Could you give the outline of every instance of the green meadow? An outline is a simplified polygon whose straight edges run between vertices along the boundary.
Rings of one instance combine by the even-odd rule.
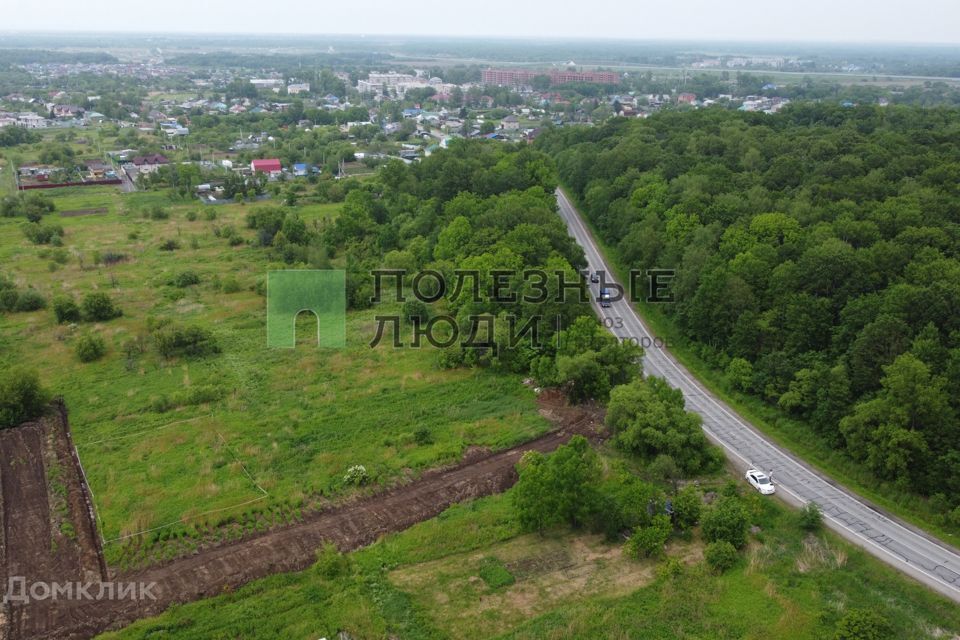
[[[577,531],[561,530],[544,535],[521,533],[508,492],[453,507],[441,515],[341,558],[322,552],[316,565],[307,571],[273,576],[212,599],[173,607],[158,618],[140,621],[121,631],[102,635],[101,640],[136,640],[168,636],[188,640],[229,638],[237,640],[331,638],[344,629],[357,639],[401,638],[405,640],[591,638],[627,639],[674,638],[725,638],[811,640],[833,637],[837,622],[852,610],[874,610],[890,621],[894,637],[902,639],[951,638],[960,628],[960,610],[828,532],[804,533],[798,525],[795,514],[775,501],[751,494],[745,498],[756,528],[733,568],[721,575],[708,569],[703,560],[703,542],[699,529],[668,543],[664,557],[635,560],[624,556],[623,545]]]
[[[267,250],[254,246],[254,232],[246,228],[245,216],[256,204],[213,206],[172,202],[159,193],[122,194],[111,188],[92,187],[50,191],[58,210],[43,221],[64,226],[63,246],[34,245],[22,234],[23,219],[0,218],[0,270],[22,290],[31,286],[49,300],[46,310],[0,315],[0,364],[25,363],[39,371],[46,387],[66,400],[76,444],[92,490],[109,561],[124,568],[146,564],[302,517],[302,513],[354,492],[412,477],[424,469],[456,461],[467,446],[505,447],[542,434],[549,426],[536,410],[533,393],[516,377],[476,370],[440,370],[431,349],[395,349],[388,343],[371,349],[378,314],[399,312],[399,305],[379,305],[367,311],[348,313],[346,349],[317,349],[316,329],[302,313],[297,326],[297,349],[267,349],[263,282],[269,269],[289,268],[282,263],[271,263]],[[152,346],[152,328],[161,320],[211,330],[222,352],[200,358],[162,358]],[[99,323],[57,324],[50,303],[54,296],[70,294],[78,301],[93,291],[107,292],[123,311],[122,317]],[[107,354],[97,362],[81,363],[75,353],[76,340],[90,332],[104,339]],[[309,204],[298,210],[307,224],[337,215],[338,205]],[[364,465],[370,481],[363,487],[347,486],[343,475],[352,465]],[[198,274],[200,283],[180,288],[171,282],[187,269]],[[149,219],[142,211],[158,204],[171,214],[167,219]],[[107,213],[62,218],[58,212],[100,208]],[[103,255],[122,254],[121,261],[106,267]],[[172,239],[180,248],[163,251],[159,245]]]

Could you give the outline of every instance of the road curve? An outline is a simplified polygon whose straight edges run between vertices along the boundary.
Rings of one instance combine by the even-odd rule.
[[[729,459],[741,470],[751,467],[772,472],[780,496],[797,506],[814,501],[823,512],[826,524],[845,538],[896,568],[955,601],[960,602],[960,553],[955,549],[921,532],[882,513],[863,499],[802,462],[770,441],[700,383],[663,347],[653,346],[654,338],[627,299],[612,302],[609,308],[600,308],[596,300],[599,285],[591,285],[592,304],[601,318],[609,318],[610,331],[620,338],[637,338],[645,346],[644,369],[646,374],[661,377],[684,394],[687,408],[702,416],[704,430],[710,439],[724,449]],[[560,214],[566,223],[570,234],[584,250],[590,271],[606,271],[608,282],[613,280],[612,272],[599,250],[591,234],[566,195],[558,188],[557,197]]]

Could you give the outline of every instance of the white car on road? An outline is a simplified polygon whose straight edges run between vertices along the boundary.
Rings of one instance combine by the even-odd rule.
[[[764,473],[755,469],[751,469],[746,472],[745,476],[748,482],[759,492],[764,495],[769,495],[775,493],[775,487],[771,479]]]

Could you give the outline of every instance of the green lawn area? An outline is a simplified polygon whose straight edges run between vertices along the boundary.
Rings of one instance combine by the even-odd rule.
[[[94,187],[53,193],[58,210],[106,207],[109,213],[65,218],[53,213],[47,220],[65,227],[64,247],[32,246],[21,231],[22,219],[0,219],[0,269],[22,289],[32,285],[48,299],[67,292],[79,300],[90,291],[107,291],[123,311],[123,317],[99,324],[57,325],[51,309],[0,316],[0,364],[24,363],[38,370],[46,387],[66,398],[75,440],[92,489],[109,562],[126,568],[191,551],[201,542],[213,543],[300,517],[303,511],[348,493],[342,477],[350,466],[362,463],[375,483],[386,483],[459,458],[466,446],[506,447],[541,434],[550,426],[537,412],[534,395],[518,378],[479,370],[441,370],[431,349],[395,349],[387,343],[372,350],[368,345],[376,333],[376,315],[400,309],[383,307],[348,314],[348,344],[344,350],[319,349],[307,342],[314,331],[307,321],[298,324],[298,348],[290,350],[266,348],[265,298],[254,290],[270,269],[288,266],[269,262],[267,250],[244,244],[232,247],[214,229],[231,226],[247,240],[254,238],[243,218],[255,205],[241,204],[213,207],[171,203],[158,193],[124,193]],[[200,359],[163,360],[152,347],[148,323],[159,318],[212,329],[223,353]],[[97,332],[107,343],[104,359],[83,365],[74,353],[75,340],[85,332]],[[181,289],[170,284],[171,277],[187,268],[199,274],[201,283]],[[150,221],[138,212],[152,202],[166,203],[170,219]],[[302,214],[308,220],[336,215],[337,205],[307,205]],[[113,266],[93,266],[95,253],[123,253],[127,258]],[[141,339],[147,352],[128,358],[123,346]],[[180,244],[178,251],[162,251],[158,245],[171,238]],[[171,524],[142,538],[117,538]],[[427,430],[430,438],[414,438],[417,430]],[[186,219],[187,211],[199,212],[195,221]]]
[[[670,352],[714,394],[733,408],[774,442],[790,451],[807,463],[891,513],[938,536],[950,544],[957,545],[960,538],[960,531],[939,519],[935,520],[925,500],[891,483],[881,481],[817,435],[810,427],[757,398],[735,390],[729,383],[724,372],[716,370],[699,357],[690,341],[682,335],[661,305],[642,302],[634,304],[652,334],[667,341]],[[619,282],[629,282],[628,269],[620,263],[615,250],[604,243],[588,219],[582,217]],[[572,203],[576,202],[569,189],[564,188]]]
[[[332,572],[328,561],[304,572],[273,576],[214,599],[174,607],[158,618],[140,621],[121,631],[102,635],[101,640],[133,640],[171,636],[183,640],[226,638],[244,640],[332,638],[341,629],[363,639],[596,638],[768,638],[810,640],[832,637],[837,620],[850,609],[874,609],[894,624],[896,638],[915,639],[951,636],[960,629],[960,608],[899,575],[885,565],[829,533],[805,534],[798,528],[794,514],[775,501],[752,494],[746,498],[760,531],[752,536],[737,565],[725,575],[715,575],[703,564],[700,533],[668,542],[665,559],[632,560],[623,555],[622,546],[582,532],[560,531],[543,536],[521,533],[507,493],[459,505],[434,518],[349,555],[349,563]]]

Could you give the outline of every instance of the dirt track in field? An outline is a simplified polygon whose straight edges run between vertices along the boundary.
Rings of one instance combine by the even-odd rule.
[[[333,542],[344,552],[370,544],[385,534],[402,530],[437,515],[455,503],[503,491],[516,481],[515,465],[526,450],[552,451],[577,433],[598,438],[602,428],[602,412],[594,407],[569,407],[561,395],[546,391],[539,398],[540,411],[557,429],[541,437],[504,451],[489,453],[474,451],[455,467],[432,471],[409,483],[329,510],[307,515],[304,522],[176,560],[171,563],[120,576],[119,582],[156,583],[152,591],[156,599],[131,600],[35,602],[21,607],[9,622],[9,636],[5,639],[0,628],[0,640],[61,640],[90,638],[103,631],[122,627],[137,619],[159,614],[171,605],[213,596],[271,574],[305,569],[314,562],[316,550],[326,542]],[[32,501],[45,501],[36,494]],[[6,458],[5,448],[0,451],[0,457]]]

